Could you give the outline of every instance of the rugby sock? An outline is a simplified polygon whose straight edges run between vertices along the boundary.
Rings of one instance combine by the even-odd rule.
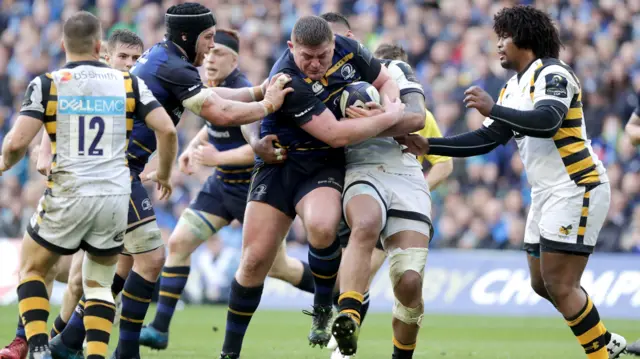
[[[65,346],[77,350],[82,349],[83,344],[86,334],[84,323],[84,312],[86,299],[83,294],[68,323],[66,323],[64,328],[60,329],[61,339]],[[121,292],[124,286],[125,280],[117,274],[115,274],[111,289],[114,298]],[[55,324],[53,328],[57,328]]]
[[[48,294],[43,278],[37,276],[33,276],[22,281],[17,289],[19,301],[19,312],[23,322],[26,336],[29,345],[30,351],[42,351],[38,348],[47,347],[49,338],[46,327],[49,314],[50,306]]]
[[[410,344],[403,344],[398,341],[394,335],[393,339],[394,351],[392,359],[412,359],[414,351],[416,347],[416,343]]]
[[[254,313],[258,308],[263,290],[263,285],[256,287],[245,287],[238,283],[234,277],[231,287],[227,317],[226,329],[224,341],[221,353],[228,354],[234,353],[239,355],[242,345],[243,339],[249,324]]]
[[[156,314],[151,326],[155,329],[164,333],[168,332],[169,326],[177,304],[185,288],[190,270],[190,266],[181,266],[179,267],[164,267],[163,271],[160,278],[160,287]]]
[[[116,273],[114,276],[114,279],[111,288],[112,293],[114,297],[114,298],[123,290],[125,283],[125,278],[123,278]]]
[[[364,322],[365,317],[368,311],[370,302],[369,297],[369,291],[366,291],[363,296],[363,300],[360,311],[361,321],[361,325],[363,321]]]
[[[301,261],[303,268],[303,274],[301,280],[295,287],[303,291],[310,293],[315,293],[315,287],[313,274],[311,271],[309,264]]]
[[[67,324],[61,317],[59,314],[55,319],[50,333],[50,338],[54,338],[55,336],[59,334],[63,331]]]
[[[308,256],[309,264],[314,280],[315,287],[314,298],[314,305],[331,306],[332,302],[332,295],[340,265],[342,251],[338,239],[333,244],[326,248],[320,249],[309,246],[309,252]]]
[[[115,315],[115,304],[96,299],[90,299],[85,302],[84,323],[86,330],[87,346],[86,359],[101,359],[106,358],[112,325]]]
[[[349,291],[340,295],[338,302],[339,302],[339,312],[349,314],[360,326],[361,320],[361,316],[360,312],[364,298],[363,295],[355,291]]]
[[[26,336],[24,327],[22,319],[19,314],[18,321],[16,331],[16,338],[21,338],[25,340],[26,340]]]
[[[135,358],[139,357],[139,337],[143,322],[154,292],[155,283],[147,281],[134,271],[131,271],[125,282],[122,299],[122,310],[120,320],[120,335],[117,350],[119,357],[131,358]]]
[[[83,321],[85,306],[85,297],[83,295],[75,309],[69,321],[64,329],[60,333],[63,344],[68,347],[75,350],[81,350],[86,333]]]
[[[589,359],[608,359],[607,344],[611,336],[601,321],[597,309],[587,294],[587,301],[583,309],[577,315],[572,318],[566,318],[567,323],[583,348]]]

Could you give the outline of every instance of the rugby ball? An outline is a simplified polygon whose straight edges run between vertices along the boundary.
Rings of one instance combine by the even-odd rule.
[[[341,95],[340,102],[340,109],[342,116],[346,118],[346,109],[351,106],[356,106],[364,109],[367,102],[375,102],[380,104],[380,96],[378,90],[372,85],[363,81],[359,81],[350,84],[345,87]]]

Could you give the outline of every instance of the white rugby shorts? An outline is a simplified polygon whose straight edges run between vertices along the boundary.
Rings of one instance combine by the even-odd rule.
[[[57,254],[66,255],[75,253],[80,248],[93,255],[114,255],[120,253],[123,247],[124,236],[127,225],[127,218],[129,202],[129,195],[119,195],[76,197],[54,197],[46,193],[41,199],[27,229],[29,235],[42,246]]]
[[[358,195],[366,194],[374,198],[379,204],[383,220],[380,236],[383,243],[389,237],[402,231],[415,231],[431,238],[433,230],[431,220],[431,199],[428,186],[421,170],[417,168],[395,170],[380,166],[364,166],[347,169],[345,179],[345,189],[343,193],[343,213],[346,213],[346,206],[350,199]]]
[[[596,244],[599,233],[606,219],[610,204],[611,192],[609,183],[603,183],[592,189],[577,186],[565,189],[553,189],[532,194],[532,200],[526,224],[525,231],[524,247],[528,252],[537,254],[540,250],[547,251],[576,253],[588,255],[592,253]]]

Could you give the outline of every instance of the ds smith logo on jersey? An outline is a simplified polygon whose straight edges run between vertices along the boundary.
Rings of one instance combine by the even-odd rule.
[[[60,71],[59,74],[61,82],[67,82],[73,79],[76,80],[92,79],[105,80],[114,80],[114,81],[118,79],[114,73],[110,72],[96,72],[92,70],[83,70],[79,71],[72,72],[68,71]]]
[[[125,116],[125,97],[109,96],[59,96],[58,101],[58,114],[65,114],[88,115],[102,115]]]

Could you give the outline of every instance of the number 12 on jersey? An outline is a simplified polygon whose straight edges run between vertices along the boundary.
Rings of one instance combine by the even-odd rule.
[[[110,157],[112,153],[112,129],[110,128],[113,124],[112,119],[107,116],[87,116],[82,115],[78,116],[71,116],[70,123],[71,127],[70,146],[70,155],[75,158],[96,157]]]

